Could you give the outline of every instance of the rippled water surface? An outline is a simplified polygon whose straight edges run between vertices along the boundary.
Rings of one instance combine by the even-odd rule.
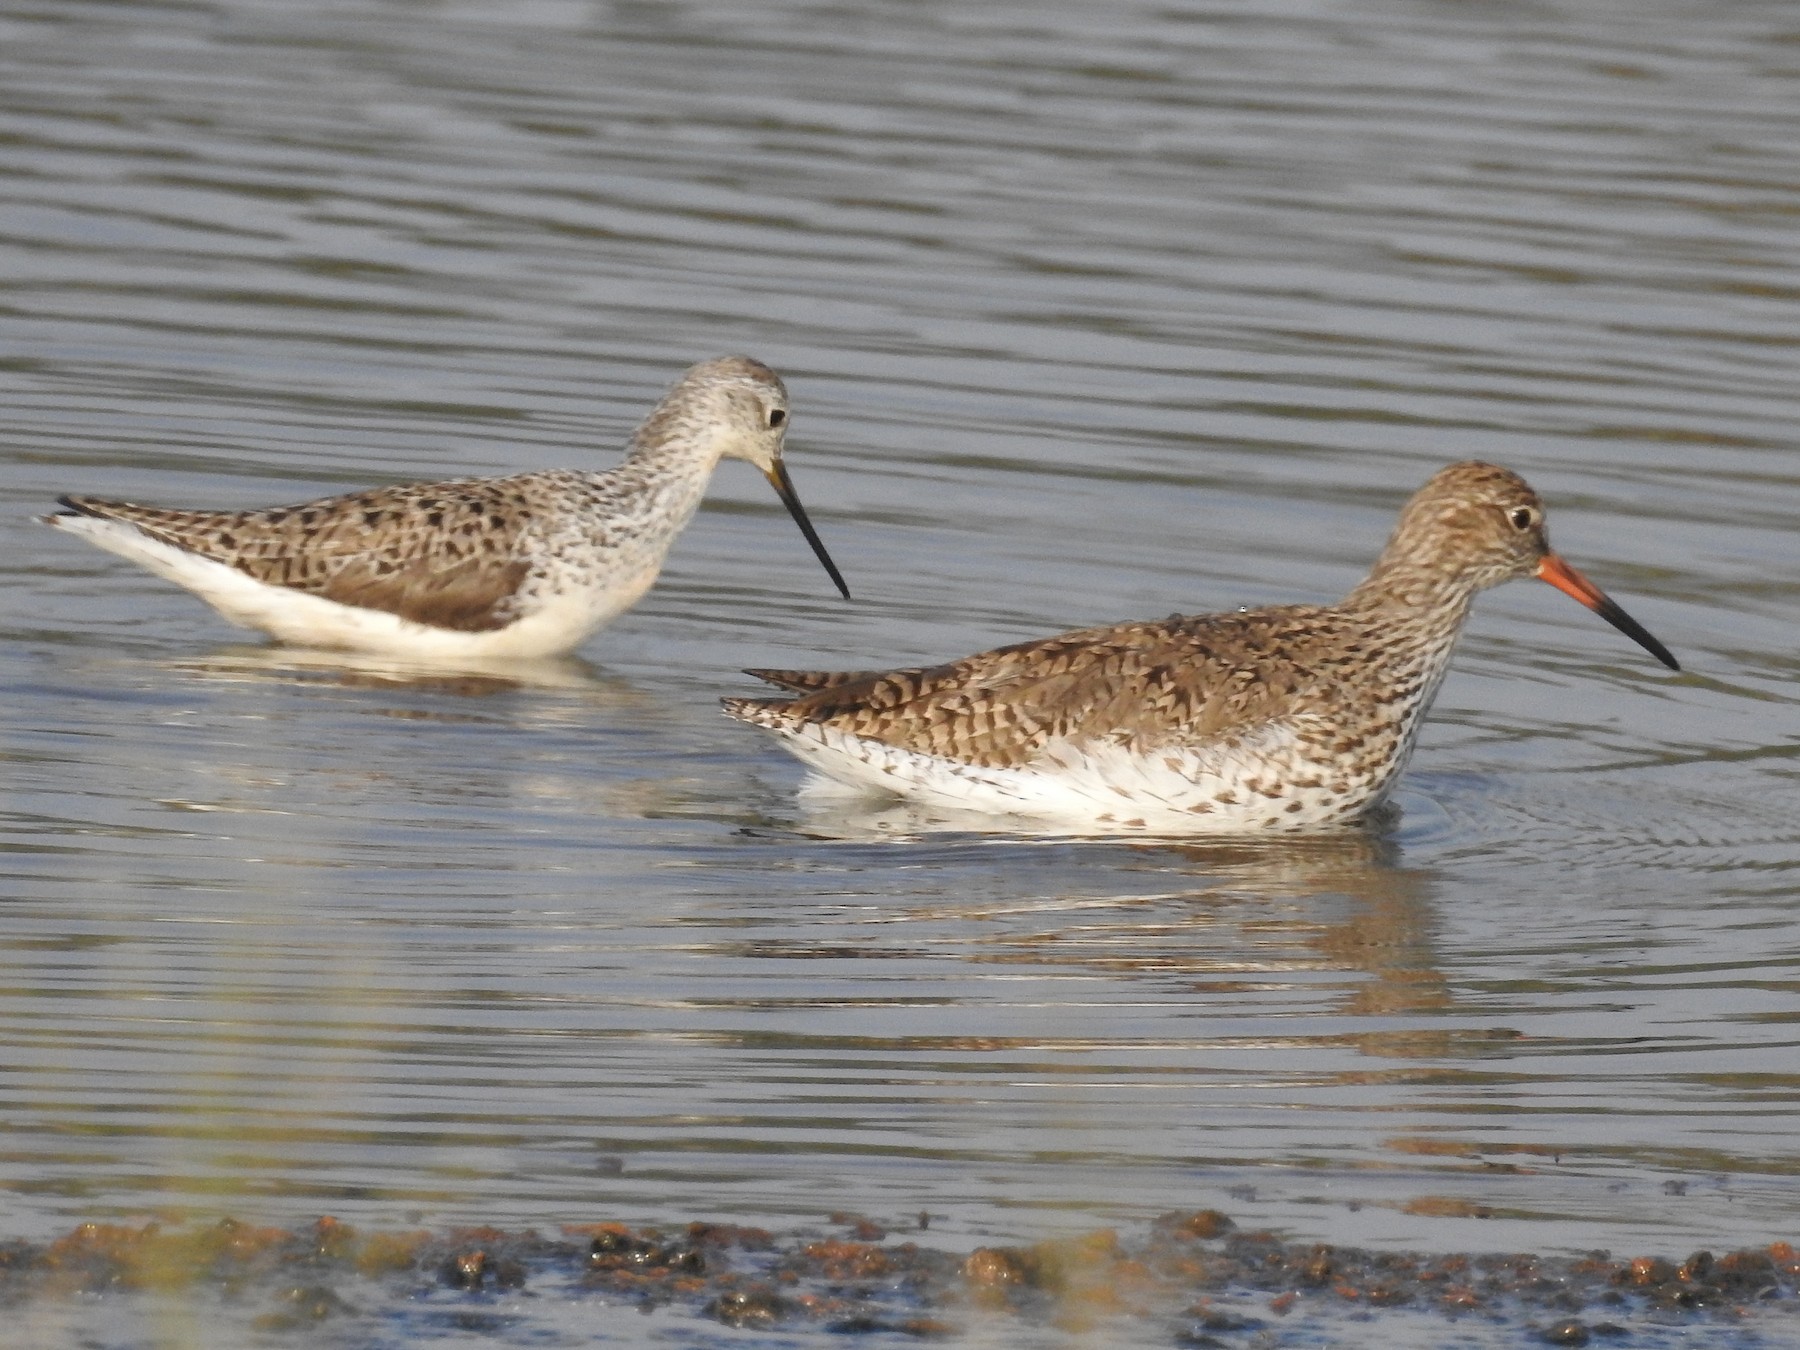
[[[958,1250],[1214,1205],[1300,1238],[1433,1248],[1680,1251],[1797,1233],[1800,461],[1800,18],[1785,4],[1060,4],[225,3],[0,7],[0,328],[5,836],[0,871],[0,1236],[47,1237],[83,1220],[158,1214],[435,1225],[734,1219],[789,1230],[836,1211],[933,1216],[931,1239]],[[1406,494],[1445,461],[1499,460],[1545,493],[1558,546],[1684,659],[1677,677],[1548,587],[1518,584],[1483,598],[1385,835],[1303,843],[1113,844],[951,830],[800,796],[801,768],[715,708],[748,666],[905,665],[1095,621],[1337,596],[1361,575]],[[429,680],[259,647],[183,592],[31,522],[66,490],[189,504],[264,504],[408,478],[610,463],[633,423],[686,363],[740,350],[779,368],[796,402],[790,467],[857,598],[842,604],[755,473],[730,464],[650,597],[566,664]]]

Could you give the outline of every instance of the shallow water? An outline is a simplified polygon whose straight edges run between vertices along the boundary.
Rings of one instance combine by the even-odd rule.
[[[0,886],[3,1236],[45,1237],[82,1220],[152,1214],[397,1224],[742,1221],[793,1229],[834,1211],[933,1216],[931,1239],[955,1250],[1215,1205],[1300,1238],[1445,1249],[1685,1250],[1793,1236],[1800,1225],[1797,883],[1800,462],[1792,444],[1800,272],[1800,26],[1785,5],[1280,3],[1241,6],[400,4],[12,5],[0,11],[0,297],[5,858]],[[1545,586],[1484,596],[1384,838],[1194,845],[1036,840],[808,800],[797,763],[714,709],[744,666],[897,666],[1108,619],[1337,596],[1361,575],[1404,496],[1442,462],[1477,455],[1520,469],[1547,497],[1557,544],[1684,660],[1678,677]],[[651,596],[567,664],[425,680],[257,647],[182,592],[29,521],[67,490],[191,504],[261,504],[408,478],[604,462],[683,365],[728,350],[757,354],[789,378],[794,479],[858,597],[843,605],[756,474],[730,465]]]

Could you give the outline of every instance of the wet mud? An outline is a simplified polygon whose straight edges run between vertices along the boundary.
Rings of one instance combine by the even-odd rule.
[[[358,1323],[394,1330],[395,1310],[428,1304],[529,1322],[531,1300],[552,1300],[603,1339],[629,1334],[628,1314],[659,1312],[722,1329],[918,1341],[955,1340],[975,1326],[1099,1334],[1116,1343],[1197,1347],[1332,1344],[1357,1322],[1364,1342],[1388,1319],[1406,1319],[1406,1344],[1467,1343],[1653,1345],[1704,1340],[1765,1345],[1800,1343],[1800,1250],[1784,1242],[1680,1259],[1644,1255],[1428,1254],[1290,1242],[1210,1210],[1165,1215],[1134,1239],[1107,1229],[1028,1245],[953,1250],[933,1244],[927,1215],[897,1233],[859,1215],[833,1215],[828,1230],[780,1236],[759,1228],[699,1222],[664,1229],[604,1222],[566,1226],[553,1234],[482,1227],[443,1232],[362,1230],[326,1217],[298,1230],[226,1220],[209,1226],[84,1224],[51,1242],[0,1242],[0,1308],[15,1312],[55,1300],[119,1300],[170,1293],[221,1299],[239,1311],[251,1331],[297,1343],[356,1344]],[[428,1325],[414,1321],[409,1338],[432,1339]]]

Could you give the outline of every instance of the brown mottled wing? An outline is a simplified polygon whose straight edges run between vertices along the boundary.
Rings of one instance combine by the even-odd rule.
[[[737,715],[774,728],[814,722],[891,745],[986,767],[1012,767],[1030,761],[1048,742],[1064,739],[1111,739],[1140,746],[1176,743],[1249,729],[1294,711],[1297,699],[1317,690],[1322,698],[1342,673],[1308,663],[1308,652],[1322,652],[1331,612],[1308,607],[1288,607],[1247,615],[1225,614],[1116,625],[1005,647],[942,666],[853,677],[790,700],[736,700],[726,705]]]
[[[870,679],[885,672],[863,671],[846,672],[779,670],[760,668],[749,668],[743,672],[762,681],[793,691],[802,693],[832,688],[851,682]],[[919,675],[922,669],[906,672],[892,672]]]
[[[518,556],[519,535],[530,520],[527,488],[516,479],[480,479],[382,488],[281,508],[234,512],[188,511],[76,496],[62,498],[62,504],[79,513],[126,522],[162,542],[231,566],[258,580],[439,627],[470,632],[493,631],[516,619],[515,595],[530,569]]]

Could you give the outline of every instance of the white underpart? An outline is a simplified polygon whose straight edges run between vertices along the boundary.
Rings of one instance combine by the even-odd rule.
[[[659,570],[660,556],[632,575],[609,577],[607,588],[575,588],[549,593],[524,617],[501,629],[469,633],[417,623],[381,610],[348,605],[294,589],[261,582],[235,568],[151,538],[132,524],[82,515],[49,516],[48,523],[129,560],[195,593],[231,622],[297,645],[346,649],[425,660],[467,658],[532,658],[569,652],[587,636],[630,607],[650,588]]]
[[[1277,797],[1247,787],[1252,780],[1272,791],[1297,778],[1341,779],[1341,775],[1322,773],[1302,749],[1296,721],[1270,723],[1234,740],[1208,742],[1202,749],[1165,748],[1139,753],[1113,742],[1051,744],[1031,764],[1010,768],[984,768],[895,747],[810,722],[779,732],[784,747],[819,772],[852,787],[900,795],[928,806],[1023,816],[1089,829],[1166,834],[1217,834],[1310,829],[1342,824],[1379,804],[1384,792],[1362,784],[1362,792],[1332,793],[1327,786],[1281,788]]]

